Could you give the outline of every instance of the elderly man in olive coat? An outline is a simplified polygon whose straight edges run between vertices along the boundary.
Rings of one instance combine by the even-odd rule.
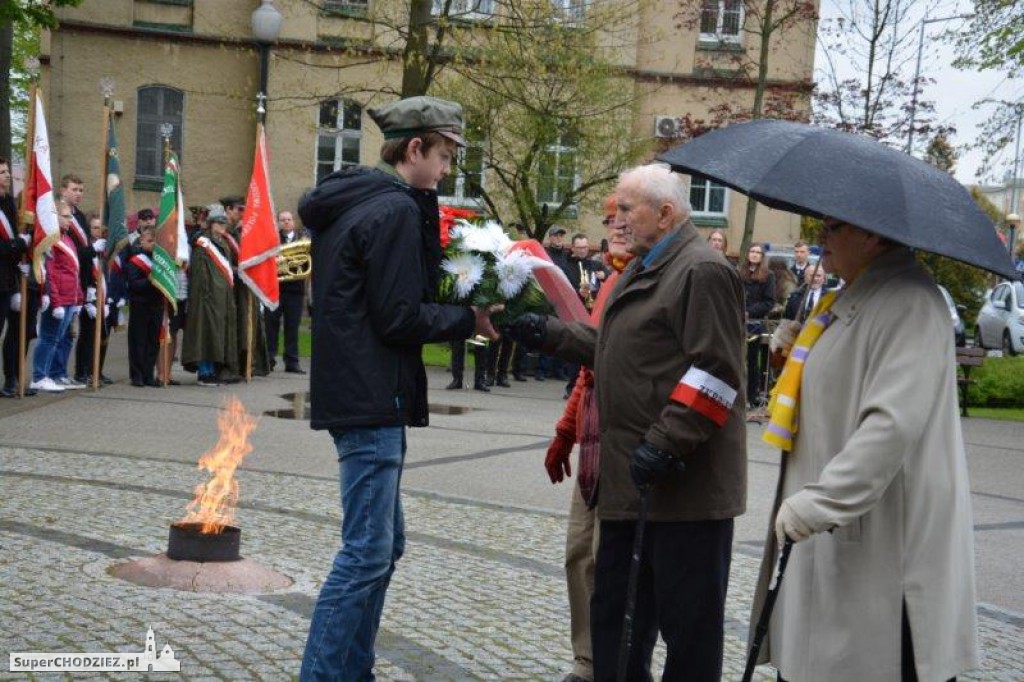
[[[608,300],[600,328],[530,315],[517,319],[508,332],[527,344],[594,368],[600,418],[601,452],[597,510],[601,525],[591,612],[595,681],[615,680],[633,543],[642,497],[651,497],[641,562],[627,680],[648,680],[651,652],[660,631],[668,651],[663,679],[703,682],[721,680],[724,607],[729,571],[734,518],[746,510],[746,435],[744,419],[744,352],[743,289],[736,272],[720,253],[711,249],[689,220],[690,208],[684,182],[664,166],[648,164],[623,173],[616,191],[618,217],[637,257],[624,272]]]

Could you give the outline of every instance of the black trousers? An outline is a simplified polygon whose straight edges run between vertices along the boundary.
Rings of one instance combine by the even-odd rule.
[[[128,328],[129,364],[131,382],[153,382],[156,362],[159,350],[159,335],[164,313],[164,303],[153,305],[132,302],[130,306]]]
[[[733,519],[687,522],[648,522],[645,529],[633,626],[633,642],[627,675],[629,682],[651,681],[650,663],[659,631],[668,647],[663,680],[684,680],[688,682],[719,682],[722,672],[724,610],[731,557]],[[596,561],[594,592],[591,601],[591,625],[595,682],[612,681],[616,678],[630,564],[636,523],[632,521],[601,521],[600,540]]]
[[[453,379],[462,382],[465,368],[466,343],[463,341],[454,341],[450,342],[451,356],[451,370]],[[487,347],[473,344],[473,351],[475,367],[474,383],[482,383],[484,379],[486,369]]]
[[[84,308],[78,316],[79,326],[79,332],[75,352],[75,371],[74,375],[75,379],[91,376],[93,367],[94,339],[96,320],[90,317]],[[104,322],[101,326],[100,371],[102,373],[104,365],[110,326]]]
[[[302,313],[304,296],[303,292],[294,293],[282,290],[280,294],[280,305],[275,311],[264,310],[264,317],[267,341],[268,357],[272,359],[277,356],[278,338],[282,320],[284,324],[284,351],[283,356],[286,368],[299,368],[299,330]]]
[[[498,342],[489,344],[487,359],[487,372],[490,377],[503,378],[508,375],[510,364],[513,374],[522,375],[526,369],[526,353],[521,344],[517,344],[507,337],[503,336]]]
[[[9,388],[15,387],[18,382],[18,356],[20,320],[20,311],[14,311],[9,308],[9,294],[7,297],[5,334],[3,344],[3,359],[4,385]],[[38,290],[28,289],[28,300],[21,303],[28,306],[27,310],[25,352],[27,357],[31,341],[36,338],[36,327],[40,297]],[[26,382],[31,382],[32,374],[32,368],[30,364],[26,369]]]

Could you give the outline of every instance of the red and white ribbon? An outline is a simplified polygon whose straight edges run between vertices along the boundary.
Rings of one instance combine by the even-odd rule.
[[[151,272],[152,272],[153,266],[152,260],[144,254],[139,253],[132,256],[129,261],[141,270],[148,277]]]
[[[213,263],[232,287],[234,283],[234,277],[230,262],[226,256],[206,237],[199,237],[196,242],[208,255]]]

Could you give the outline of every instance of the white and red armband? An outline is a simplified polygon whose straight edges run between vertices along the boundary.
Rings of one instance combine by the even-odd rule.
[[[725,425],[738,392],[725,382],[705,371],[692,366],[685,374],[671,394],[670,399],[694,410],[708,418],[720,427]]]

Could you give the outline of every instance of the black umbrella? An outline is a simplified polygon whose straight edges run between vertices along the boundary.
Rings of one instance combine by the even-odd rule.
[[[661,154],[658,159],[671,165],[675,171],[703,176],[737,190],[769,207],[819,218],[827,216],[868,230],[903,244],[952,258],[1010,278],[1017,277],[1007,249],[1000,241],[988,216],[976,205],[965,188],[949,174],[911,156],[885,146],[869,138],[793,122],[763,119],[714,130]]]

